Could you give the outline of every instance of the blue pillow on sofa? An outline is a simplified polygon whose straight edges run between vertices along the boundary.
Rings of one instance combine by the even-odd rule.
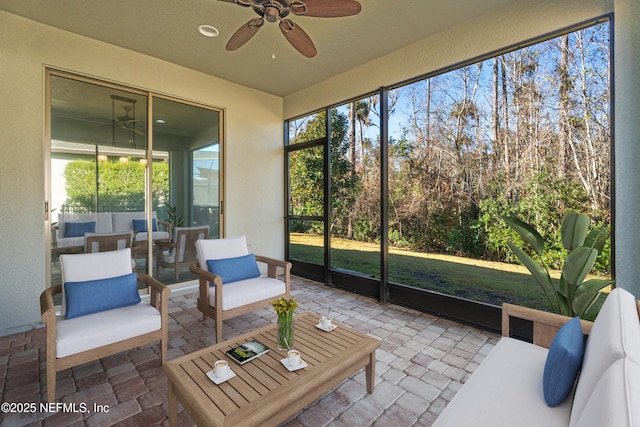
[[[207,266],[210,272],[223,278],[223,285],[229,283],[242,280],[259,277],[260,274],[254,254],[248,254],[248,255],[232,258],[213,260],[206,260]]]
[[[136,232],[147,232],[147,220],[139,220],[133,219],[133,230]],[[152,231],[158,231],[157,224],[157,220],[154,218],[152,221]]]
[[[87,232],[91,233],[95,233],[96,224],[95,220],[91,222],[65,222],[65,228],[64,237],[82,237]]]
[[[69,319],[108,310],[137,304],[141,301],[137,287],[137,273],[132,273],[127,275],[112,278],[79,282],[65,282],[64,287],[66,302],[66,318]]]
[[[584,352],[584,339],[579,317],[575,317],[560,328],[553,340],[548,353],[544,369],[543,380],[543,388],[545,401],[550,407],[554,407],[563,402],[570,393],[577,377],[581,366]]]

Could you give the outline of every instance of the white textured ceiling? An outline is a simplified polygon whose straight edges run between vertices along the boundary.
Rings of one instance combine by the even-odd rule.
[[[293,49],[282,35],[277,25],[267,23],[245,46],[234,52],[225,51],[225,44],[238,27],[256,16],[251,9],[216,0],[0,0],[0,9],[21,16],[75,33],[155,57],[279,96],[285,96],[380,57],[448,28],[507,4],[515,0],[360,0],[363,9],[357,16],[338,18],[317,18],[296,16],[290,17],[308,33],[315,43],[319,55],[309,60]],[[218,38],[206,38],[198,33],[197,27],[202,24],[212,25],[221,32]]]

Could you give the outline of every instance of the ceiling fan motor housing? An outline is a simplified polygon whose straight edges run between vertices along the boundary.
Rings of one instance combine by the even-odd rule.
[[[261,16],[263,16],[265,20],[272,23],[276,22],[280,19],[284,18],[289,15],[291,11],[289,6],[287,2],[274,0],[257,0],[252,4],[252,8],[255,12]]]

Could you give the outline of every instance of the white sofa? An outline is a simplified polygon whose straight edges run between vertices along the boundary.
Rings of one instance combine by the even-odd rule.
[[[63,248],[83,247],[85,234],[65,237],[68,225],[68,223],[90,223],[95,222],[95,228],[93,232],[98,233],[115,233],[134,232],[133,220],[145,220],[145,212],[106,212],[102,213],[62,213],[58,214],[58,222],[52,233],[53,247],[58,249]],[[158,231],[153,231],[153,240],[169,240],[171,231],[168,224],[163,222],[158,222]],[[147,241],[148,237],[148,232],[138,232],[135,237],[137,242]],[[153,218],[156,218],[156,212],[153,212]]]
[[[434,427],[457,426],[510,426],[524,427],[531,426],[610,427],[640,426],[640,327],[638,311],[640,307],[633,295],[618,287],[608,297],[594,323],[581,321],[583,332],[589,334],[585,347],[582,365],[577,382],[566,400],[556,407],[548,407],[543,396],[543,375],[548,349],[538,344],[550,344],[556,330],[571,318],[507,304],[503,305],[503,337],[449,403],[435,422]],[[512,316],[534,321],[534,345],[509,337],[509,320]]]

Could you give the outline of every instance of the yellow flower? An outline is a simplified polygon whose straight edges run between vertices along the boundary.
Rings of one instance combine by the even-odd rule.
[[[279,298],[281,299],[275,300],[270,302],[278,316],[287,315],[292,315],[298,304],[294,297],[287,299],[284,297]]]

